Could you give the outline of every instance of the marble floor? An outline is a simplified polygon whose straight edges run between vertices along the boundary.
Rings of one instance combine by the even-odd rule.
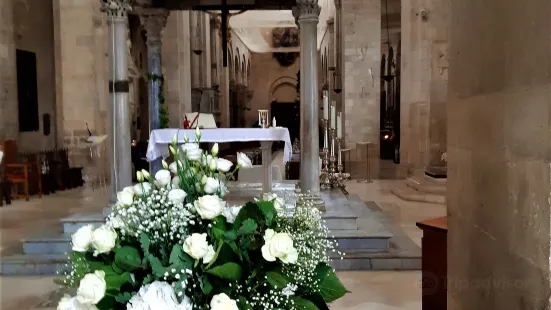
[[[5,250],[18,243],[20,238],[58,224],[58,220],[70,214],[82,212],[100,212],[106,204],[107,200],[104,193],[85,188],[60,193],[40,199],[34,198],[29,202],[17,201],[10,206],[0,207],[0,250]],[[332,305],[332,310],[391,310],[395,309],[412,310],[421,310],[420,271],[375,271],[357,272],[339,272],[342,282],[353,292]],[[415,227],[415,222],[429,218],[446,215],[445,206],[403,201],[391,194],[390,190],[403,180],[377,180],[368,184],[360,184],[353,181],[348,184],[349,193],[358,195],[363,201],[375,201],[384,212],[390,222],[398,226],[415,242],[420,246],[421,232]],[[45,307],[50,295],[57,289],[52,277],[0,277],[0,310],[37,310],[54,309]]]

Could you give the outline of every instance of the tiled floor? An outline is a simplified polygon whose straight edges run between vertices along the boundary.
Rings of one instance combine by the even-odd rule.
[[[57,224],[59,219],[73,213],[95,211],[100,212],[106,204],[107,199],[99,192],[84,189],[58,193],[52,197],[45,197],[41,200],[34,198],[30,202],[18,201],[12,205],[0,208],[0,245],[2,250],[8,249],[15,244],[23,237]],[[339,275],[344,284],[353,292],[331,306],[333,310],[421,310],[420,272],[416,271],[384,272],[368,271],[366,272],[341,272]],[[357,194],[365,201],[376,201],[390,221],[401,228],[415,242],[420,245],[421,233],[415,226],[415,222],[425,219],[445,215],[445,207],[440,205],[405,202],[392,195],[389,189],[404,181],[382,180],[367,184],[350,183],[348,189],[351,194]],[[36,306],[45,303],[52,292],[57,289],[52,277],[0,277],[0,310],[48,309]]]

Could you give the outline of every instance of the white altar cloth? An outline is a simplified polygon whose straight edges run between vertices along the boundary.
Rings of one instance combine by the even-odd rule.
[[[292,154],[292,146],[288,129],[283,127],[278,127],[274,128],[231,128],[205,129],[201,130],[201,142],[217,142],[221,143],[226,142],[277,141],[282,141],[285,143],[284,150],[284,163],[290,161]],[[177,139],[179,144],[184,143],[184,135],[188,135],[190,143],[195,141],[195,130],[175,129],[158,129],[151,132],[146,155],[148,161],[150,162],[160,157],[168,158],[169,154],[168,145],[172,143],[172,140],[175,134],[179,134]]]

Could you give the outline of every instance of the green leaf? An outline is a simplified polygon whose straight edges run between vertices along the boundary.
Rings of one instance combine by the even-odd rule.
[[[277,212],[272,201],[258,201],[257,204],[259,208],[263,214],[266,221],[266,224],[269,228],[272,224],[272,222],[275,217],[277,213]]]
[[[148,274],[143,280],[143,285],[148,284],[152,282],[153,282],[154,279],[152,275],[150,274]]]
[[[231,230],[229,231],[224,232],[223,236],[225,240],[229,241],[233,241],[237,240],[237,233],[235,231]]]
[[[111,267],[115,273],[121,274],[124,273],[124,270],[121,268],[115,263],[114,262],[111,266]]]
[[[206,275],[200,278],[199,278],[202,291],[205,295],[209,295],[212,291],[213,290],[213,286],[212,285],[208,279],[208,278]]]
[[[153,275],[155,275],[157,277],[163,277],[165,273],[167,270],[167,268],[163,266],[162,262],[157,258],[151,254],[150,253],[147,257],[149,261],[152,271]]]
[[[222,279],[236,281],[240,280],[242,272],[241,267],[241,266],[235,263],[230,262],[213,268],[206,271],[206,272],[215,276]]]
[[[332,269],[326,276],[323,280],[320,285],[320,292],[324,300],[328,303],[332,302],[342,297],[349,292],[340,281],[335,273]]]
[[[253,308],[247,303],[247,299],[245,297],[241,296],[239,296],[239,305],[240,305],[239,309],[244,310],[253,310]],[[276,309],[271,309],[274,310],[278,310]]]
[[[148,235],[144,233],[141,233],[140,236],[140,245],[144,254],[144,256],[148,256],[149,252],[150,244],[150,240]]]
[[[117,250],[114,261],[117,267],[125,271],[133,271],[141,267],[142,260],[140,252],[136,248],[129,246],[123,246]]]
[[[258,205],[257,204],[252,202],[249,202],[243,206],[240,211],[233,224],[233,228],[241,227],[242,223],[246,220],[251,218],[254,222],[258,222],[259,217],[261,216]]]
[[[116,296],[115,295],[115,300],[119,303],[123,304],[127,304],[133,296],[135,294],[132,294],[128,292],[123,292],[125,293],[121,293]]]
[[[126,272],[122,274],[110,273],[112,274],[106,274],[105,279],[107,286],[107,290],[115,290],[119,291],[122,285],[123,285],[132,281],[131,277],[129,272]]]
[[[97,305],[96,305],[98,309],[114,309],[115,306],[117,302],[116,301],[114,297],[115,296],[110,295],[110,292],[106,292],[106,296],[105,296],[99,301]]]
[[[253,221],[253,220],[249,218],[244,221],[238,231],[238,234],[241,235],[249,235],[254,233],[258,227],[257,223]]]
[[[319,310],[312,302],[306,299],[299,297],[295,297],[294,299],[293,297],[294,303],[294,305],[297,310]]]
[[[184,253],[181,245],[177,244],[172,248],[169,261],[172,264],[176,264],[181,262],[181,260],[180,256]]]
[[[288,280],[279,273],[277,272],[267,272],[266,275],[268,283],[274,287],[274,288],[278,288],[282,289],[287,286],[288,282]]]
[[[314,278],[317,282],[322,282],[325,277],[334,269],[325,263],[321,263],[317,265],[315,270],[314,273],[315,273]]]
[[[219,240],[226,236],[225,235],[227,232],[219,228],[215,227],[213,227],[212,230],[211,229],[213,239],[218,240]]]
[[[239,258],[241,262],[243,261],[243,257],[240,250],[238,248],[236,243],[232,241],[227,243],[228,245]]]
[[[329,310],[329,308],[327,304],[323,298],[320,293],[313,293],[303,297],[313,303],[319,310]]]

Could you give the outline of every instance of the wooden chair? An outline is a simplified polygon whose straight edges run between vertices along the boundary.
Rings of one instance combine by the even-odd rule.
[[[39,169],[36,164],[27,162],[28,163],[23,163],[18,160],[17,153],[17,145],[15,140],[6,140],[3,144],[3,148],[4,156],[2,166],[5,180],[13,184],[13,199],[24,198],[28,201],[30,199],[29,186],[29,180],[32,174],[38,173],[37,181],[38,179],[38,196],[42,198],[42,189]],[[24,195],[19,195],[19,185],[23,185]]]

